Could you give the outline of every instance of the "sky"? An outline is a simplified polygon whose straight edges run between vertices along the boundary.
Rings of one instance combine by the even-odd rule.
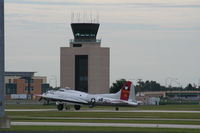
[[[110,47],[110,84],[116,80],[123,78],[130,80],[136,83],[138,79],[147,80],[154,80],[164,85],[185,86],[189,83],[200,85],[200,14],[200,0],[98,0],[21,0],[5,0],[5,24],[6,56],[6,71],[34,71],[40,76],[46,76],[53,87],[56,83],[55,76],[57,80],[57,86],[59,86],[60,76],[60,47],[69,47],[69,39],[73,38],[72,32],[70,27],[71,19],[72,12],[86,12],[99,14],[100,27],[97,38],[102,39],[102,47]]]

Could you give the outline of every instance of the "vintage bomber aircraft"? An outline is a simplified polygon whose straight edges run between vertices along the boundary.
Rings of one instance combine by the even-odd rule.
[[[117,107],[122,106],[137,106],[138,104],[138,103],[135,98],[135,90],[133,85],[132,82],[128,81],[126,81],[121,89],[118,93],[112,94],[90,94],[83,92],[78,91],[70,89],[71,88],[61,88],[58,90],[51,90],[41,95],[41,99],[56,101],[57,109],[59,110],[63,110],[64,106],[70,105],[74,105],[75,110],[80,110],[82,104],[83,105],[87,105],[90,107],[98,106],[99,105],[103,106],[107,105],[108,106],[112,106],[116,107],[116,110],[120,109]]]

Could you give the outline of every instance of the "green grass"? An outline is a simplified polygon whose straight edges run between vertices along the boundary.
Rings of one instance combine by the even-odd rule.
[[[6,112],[7,115],[13,117],[15,116],[20,117],[72,117],[89,118],[163,118],[180,119],[200,119],[200,113],[167,113],[161,112],[163,113],[147,112],[77,112],[62,112],[52,111],[48,111],[46,112]]]
[[[158,106],[139,106],[135,109],[148,110],[177,110],[182,111],[180,110],[185,111],[200,111],[200,105],[162,105]]]
[[[174,129],[164,128],[144,128],[126,127],[92,127],[85,127],[67,126],[42,126],[42,129],[41,126],[12,126],[12,128],[10,129],[0,129],[0,131],[69,131],[78,131],[87,132],[91,131],[98,132],[104,132],[102,131],[109,132],[141,132],[156,133],[154,132],[171,133],[199,133],[200,131],[199,129],[180,129],[172,128]]]

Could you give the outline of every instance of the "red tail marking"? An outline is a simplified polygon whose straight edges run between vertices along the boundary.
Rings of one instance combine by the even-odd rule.
[[[129,81],[125,82],[125,83],[122,88],[121,91],[121,95],[120,99],[123,100],[124,100],[128,101],[130,93],[130,90],[132,82]]]

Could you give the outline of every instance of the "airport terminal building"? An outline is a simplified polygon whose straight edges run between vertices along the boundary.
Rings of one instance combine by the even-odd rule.
[[[96,38],[100,23],[72,23],[71,26],[73,33],[74,37],[75,38],[70,40],[69,45],[71,46],[67,47],[61,47],[60,52],[60,74],[61,84],[60,82],[61,87],[69,87],[76,90],[95,94],[96,93],[107,93],[109,92],[109,88],[110,58],[110,49],[106,47],[101,47],[101,40],[97,39]]]

